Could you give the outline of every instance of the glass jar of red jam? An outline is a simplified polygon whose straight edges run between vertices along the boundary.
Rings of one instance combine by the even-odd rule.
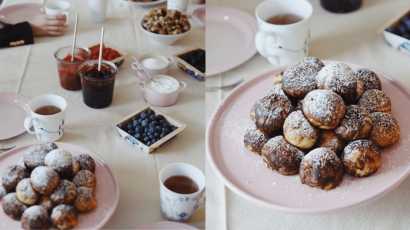
[[[113,63],[108,61],[102,60],[101,63],[101,67],[100,71],[105,73],[97,77],[95,73],[98,70],[98,60],[91,60],[86,62],[85,62],[79,66],[78,71],[81,77],[82,90],[83,96],[83,100],[86,105],[92,108],[104,108],[109,106],[112,102],[114,89],[115,77],[118,71],[117,66]],[[91,74],[92,70],[95,72]]]
[[[80,46],[76,46],[74,60],[72,63],[71,58],[72,46],[67,46],[59,49],[54,53],[54,55],[57,61],[57,67],[59,76],[60,84],[64,89],[73,91],[81,89],[81,81],[80,76],[78,72],[78,68],[81,64],[90,59],[91,55],[91,51],[86,47]]]

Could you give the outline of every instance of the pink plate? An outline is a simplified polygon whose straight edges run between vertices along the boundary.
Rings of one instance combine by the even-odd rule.
[[[116,177],[108,164],[96,154],[84,148],[67,143],[55,142],[59,148],[69,151],[73,155],[81,153],[87,153],[95,160],[96,166],[95,174],[97,178],[97,185],[95,189],[98,201],[97,207],[87,213],[79,213],[78,224],[72,229],[101,229],[106,224],[113,214],[117,206],[119,199],[119,186]],[[41,143],[37,143],[16,148],[0,155],[0,172],[3,172],[7,166],[11,165],[24,155],[27,149],[32,146]],[[0,211],[0,229],[21,229],[21,221],[15,221],[5,215],[3,211]]]
[[[144,225],[137,228],[137,230],[199,230],[199,229],[190,225],[183,223],[174,222],[170,221],[161,221],[159,222],[155,222]]]
[[[205,15],[206,9],[206,7],[201,7],[197,9],[192,12],[192,18],[196,21],[203,26],[205,26],[205,21],[206,13]]]
[[[392,102],[392,114],[397,120],[401,127],[401,137],[397,143],[389,148],[382,150],[382,165],[375,174],[367,178],[355,178],[346,174],[340,186],[332,190],[327,191],[311,188],[301,183],[298,175],[284,176],[269,170],[266,166],[261,157],[249,151],[244,147],[243,136],[248,126],[252,124],[249,113],[255,101],[265,95],[272,86],[274,76],[290,65],[286,65],[271,70],[249,80],[239,86],[224,99],[214,113],[208,126],[206,137],[207,157],[212,167],[216,173],[231,190],[246,199],[262,207],[287,213],[309,215],[317,215],[334,213],[359,207],[374,201],[387,194],[399,185],[410,173],[410,141],[408,143],[410,123],[408,116],[410,112],[410,92],[400,82],[384,73],[373,69],[381,79],[383,86],[383,90],[390,98]],[[354,69],[365,67],[360,65],[344,62]],[[322,61],[327,64],[335,61]]]
[[[44,9],[43,5],[39,4],[30,3],[26,3],[24,4],[18,4],[7,7],[0,10],[0,19],[3,23],[12,24],[16,24],[21,22],[28,21],[38,14],[43,13],[44,13]]]
[[[242,11],[233,8],[214,6],[206,6],[206,38],[207,44],[206,67],[206,75],[208,76],[217,74],[231,69],[240,65],[248,60],[256,53],[255,38],[258,28],[258,23],[254,17]]]
[[[24,127],[24,121],[26,117],[30,115],[29,105],[30,99],[22,95],[14,93],[6,92],[0,92],[0,140],[7,139],[18,135],[26,131]]]

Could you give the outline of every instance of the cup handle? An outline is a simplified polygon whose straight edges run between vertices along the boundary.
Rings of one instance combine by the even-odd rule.
[[[142,82],[138,82],[137,85],[140,90],[144,92],[145,92],[145,84]]]
[[[258,31],[255,38],[255,44],[258,51],[262,56],[266,58],[268,56],[266,50],[266,40],[269,39],[269,42],[272,43],[276,43],[276,39],[275,35],[271,32],[262,31]]]
[[[35,134],[40,141],[41,139],[41,135],[35,132],[31,131],[30,126],[30,124],[32,121],[34,126],[34,121],[38,126],[39,124],[38,119],[36,118],[30,117],[26,117],[24,122],[24,126],[26,130],[29,134]]]
[[[168,67],[171,67],[173,65],[174,61],[174,59],[169,57],[166,58],[169,60],[169,64]]]
[[[204,203],[200,204],[195,211],[196,212],[197,211],[201,208],[206,206],[206,205],[205,201]]]
[[[180,92],[186,88],[186,83],[184,82],[179,82],[180,87],[182,84],[182,89],[181,86],[178,90],[178,92]]]
[[[137,65],[137,63],[133,62],[131,66],[132,68],[132,69],[136,70],[140,70],[140,69]]]
[[[66,15],[66,23],[63,25],[67,25],[69,22],[69,13],[67,12],[63,12],[64,15]]]

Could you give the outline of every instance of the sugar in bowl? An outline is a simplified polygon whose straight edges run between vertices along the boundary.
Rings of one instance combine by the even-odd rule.
[[[144,92],[144,97],[146,101],[153,105],[158,106],[164,107],[165,106],[169,106],[175,104],[178,99],[179,93],[186,88],[186,84],[183,82],[178,82],[175,78],[165,75],[155,75],[151,76],[156,80],[152,81],[149,77],[142,82],[138,82],[138,88]]]
[[[172,58],[171,58],[156,54],[146,54],[146,55],[139,56],[137,60],[142,64],[144,68],[151,76],[156,75],[167,75],[168,73],[169,68],[173,65],[174,61]],[[141,70],[135,62],[132,63],[132,67],[135,71],[136,69],[137,76],[143,80],[147,79],[149,77],[143,72],[145,71]]]

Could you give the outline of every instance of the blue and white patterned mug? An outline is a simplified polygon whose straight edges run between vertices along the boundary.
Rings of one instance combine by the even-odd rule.
[[[48,141],[53,142],[59,139],[63,136],[64,128],[65,116],[65,112],[67,105],[65,99],[57,95],[49,94],[44,94],[46,95],[41,95],[34,98],[30,101],[29,106],[31,116],[26,118],[24,122],[24,126],[28,133],[35,134],[40,141]],[[53,106],[57,107],[62,111],[52,115],[44,115],[38,114],[34,111],[44,106]],[[34,128],[34,133],[30,128],[30,123],[32,123]]]
[[[160,187],[161,206],[163,214],[169,219],[175,221],[185,221],[189,219],[198,209],[204,207],[205,203],[198,205],[198,201],[203,195],[205,191],[205,177],[201,170],[189,164],[183,163],[174,163],[166,166],[162,169],[159,175]],[[164,182],[170,177],[179,175],[188,177],[191,179],[198,185],[198,191],[194,193],[190,194],[182,194],[176,193],[170,190],[164,186]]]

